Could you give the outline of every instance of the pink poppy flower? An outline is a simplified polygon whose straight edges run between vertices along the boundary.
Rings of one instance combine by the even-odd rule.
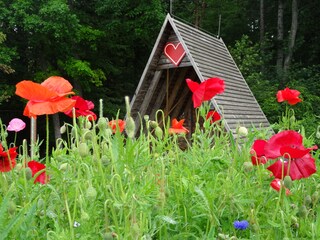
[[[13,118],[9,123],[8,128],[7,126],[7,131],[13,131],[18,132],[24,129],[26,126],[25,122],[18,118]]]

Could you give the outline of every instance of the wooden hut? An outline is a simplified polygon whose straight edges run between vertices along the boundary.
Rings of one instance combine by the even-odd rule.
[[[269,123],[234,61],[222,39],[211,35],[178,20],[172,17],[168,13],[161,29],[131,102],[131,114],[135,121],[136,126],[140,126],[140,118],[145,115],[149,115],[150,119],[154,119],[157,110],[162,109],[167,116],[186,119],[187,126],[192,132],[194,121],[194,110],[192,100],[192,94],[187,85],[185,79],[189,78],[195,81],[201,82],[212,77],[219,77],[225,81],[225,93],[215,96],[211,101],[212,107],[222,115],[225,122],[226,131],[231,131],[236,138],[236,130],[239,125],[249,128],[253,126],[257,128],[269,127]]]

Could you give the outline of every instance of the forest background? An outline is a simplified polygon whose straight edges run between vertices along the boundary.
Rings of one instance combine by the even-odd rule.
[[[5,124],[13,117],[23,118],[22,114],[25,102],[15,95],[15,84],[22,80],[30,80],[41,82],[48,77],[54,75],[62,76],[71,82],[77,94],[95,103],[97,113],[100,97],[104,100],[104,113],[107,118],[115,117],[120,108],[120,118],[124,113],[124,95],[132,97],[139,81],[166,15],[170,10],[170,0],[48,0],[0,0],[0,117]],[[301,1],[297,0],[280,0],[276,1],[250,0],[172,0],[172,11],[173,15],[210,33],[222,37],[266,115],[271,123],[276,123],[284,110],[283,105],[277,104],[275,94],[279,88],[288,87],[299,90],[304,103],[294,106],[296,119],[304,126],[308,135],[315,133],[320,121],[320,24],[318,24],[320,13],[320,0]],[[53,115],[54,123],[63,121],[64,116]]]

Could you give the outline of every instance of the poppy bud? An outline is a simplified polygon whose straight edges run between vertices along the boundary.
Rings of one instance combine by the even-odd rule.
[[[146,123],[147,122],[149,121],[149,115],[144,115],[144,119]]]
[[[23,166],[21,163],[17,163],[15,167],[16,170],[18,171],[22,170]]]
[[[110,240],[114,239],[114,237],[113,233],[109,232],[104,234],[103,235],[103,240]]]
[[[8,212],[11,216],[12,215],[16,212],[16,206],[15,202],[11,201],[9,201],[8,208]]]
[[[106,137],[107,138],[111,136],[112,134],[112,130],[110,128],[106,128],[108,129],[105,129],[101,132],[102,136]]]
[[[105,130],[107,127],[107,122],[106,118],[102,117],[100,117],[97,123],[97,125],[100,131],[101,130]]]
[[[91,129],[92,125],[92,123],[88,120],[86,120],[84,128],[85,127],[87,129]]]
[[[150,125],[153,129],[154,128],[158,127],[158,123],[155,121],[150,121]]]
[[[86,129],[83,134],[84,138],[84,139],[89,140],[93,139],[92,138],[92,132],[90,130]]]
[[[60,129],[60,133],[63,134],[66,132],[66,128],[65,124],[61,126]]]
[[[28,167],[27,167],[23,170],[25,171],[26,179],[28,180],[32,179],[32,170]]]
[[[158,125],[155,129],[155,134],[158,139],[162,139],[163,135],[163,131],[162,130]]]
[[[218,235],[219,239],[229,239],[229,235],[224,235],[226,234],[219,233]]]
[[[126,120],[125,130],[129,138],[133,138],[135,133],[135,123],[132,117],[128,117]]]
[[[312,194],[312,198],[311,196],[312,200],[313,205],[314,204],[317,204],[319,200],[319,193],[320,192],[316,191]]]
[[[81,220],[86,221],[90,219],[90,216],[88,215],[89,214],[84,211],[81,211]]]
[[[96,196],[97,196],[97,192],[95,188],[93,186],[89,186],[86,192],[86,197],[91,201],[95,200]]]
[[[45,206],[45,203],[43,199],[41,198],[39,198],[37,202],[37,209],[39,210],[43,210]]]
[[[243,167],[245,172],[251,172],[253,168],[253,166],[252,162],[244,162]]]
[[[290,124],[294,124],[294,123],[296,119],[294,115],[292,115],[289,120],[290,120]]]
[[[71,136],[75,138],[76,136],[76,132],[77,130],[74,126],[71,130]]]
[[[67,163],[62,163],[59,168],[60,171],[66,171],[70,169],[70,165]]]
[[[283,182],[285,187],[290,189],[292,187],[293,183],[293,182],[290,176],[288,176],[288,175],[284,177],[284,181]]]
[[[110,164],[110,160],[109,159],[106,155],[102,155],[101,158],[101,162],[103,166],[106,166]]]
[[[298,215],[303,218],[305,218],[307,216],[308,212],[308,211],[305,205],[303,205],[299,208],[298,213]]]
[[[78,149],[78,151],[81,157],[85,157],[89,155],[89,148],[87,144],[85,143],[80,143]]]
[[[238,133],[240,136],[244,136],[244,137],[248,135],[248,129],[245,127],[239,127],[238,129]]]
[[[298,220],[295,216],[291,216],[291,222],[293,223],[297,223],[298,221]]]
[[[307,195],[304,200],[305,205],[307,205],[307,206],[311,204],[312,202],[311,196],[309,195]]]
[[[316,138],[319,139],[320,139],[320,126],[318,126],[316,134]]]

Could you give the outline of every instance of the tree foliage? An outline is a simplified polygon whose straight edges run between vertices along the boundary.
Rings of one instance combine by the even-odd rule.
[[[132,96],[142,73],[166,14],[170,8],[168,0],[139,0],[135,1],[123,0],[94,0],[90,1],[78,0],[1,0],[0,5],[0,53],[1,95],[0,104],[11,95],[10,104],[11,108],[22,108],[21,100],[13,96],[14,84],[24,79],[42,81],[50,75],[60,75],[71,81],[79,94],[88,95],[97,105],[100,98],[104,99],[106,116],[114,116],[119,108],[123,107],[123,95]],[[284,86],[295,87],[304,94],[303,109],[299,110],[304,116],[319,116],[318,110],[315,106],[318,102],[319,91],[318,84],[320,47],[319,49],[320,30],[316,20],[319,14],[318,0],[298,1],[298,26],[294,46],[288,50],[292,15],[292,0],[283,0],[283,40],[277,41],[278,1],[264,2],[262,26],[260,15],[260,1],[252,0],[235,1],[207,0],[173,0],[172,5],[173,16],[193,24],[215,35],[219,35],[230,49],[239,67],[270,121],[275,122],[280,109],[274,100],[274,92]],[[292,56],[285,80],[281,78],[276,72],[277,53],[280,49],[286,56],[290,49]],[[1,104],[0,109],[10,108]],[[16,71],[11,74],[6,74],[13,69]],[[264,36],[260,37],[262,27]],[[282,85],[278,83],[283,80]]]

